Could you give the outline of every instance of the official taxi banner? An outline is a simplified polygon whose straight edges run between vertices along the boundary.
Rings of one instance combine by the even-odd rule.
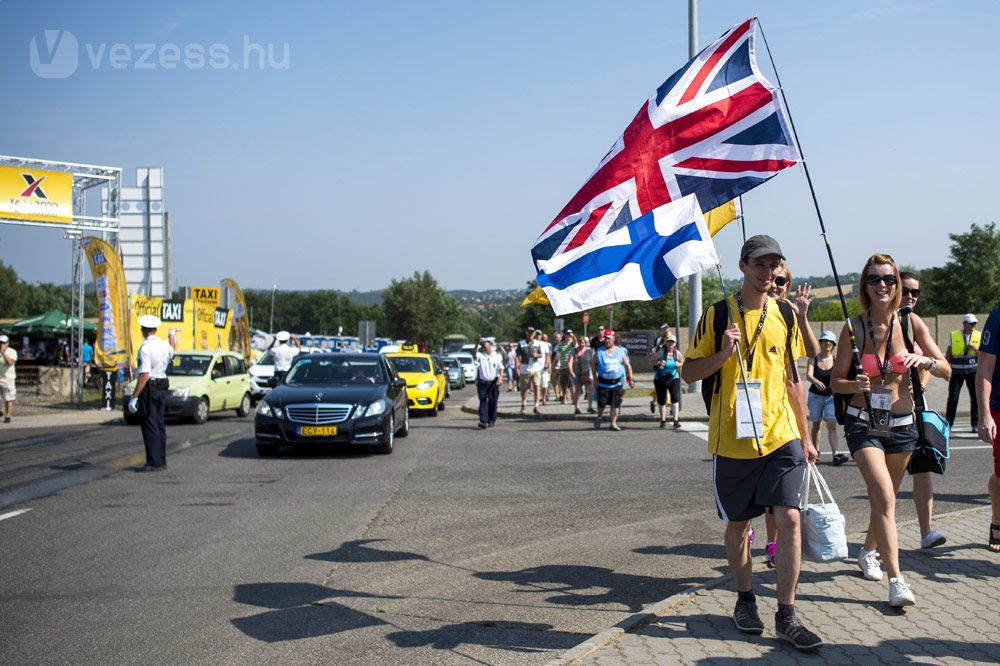
[[[131,338],[129,328],[129,307],[125,276],[119,256],[113,247],[102,239],[94,237],[83,237],[81,242],[93,275],[99,315],[98,333],[95,348],[95,362],[101,369],[124,369],[130,367],[131,351]]]
[[[20,220],[69,224],[73,222],[72,173],[4,165],[0,167],[0,217],[14,218]]]
[[[133,349],[137,350],[142,341],[142,335],[138,320],[142,315],[151,314],[160,318],[161,326],[158,330],[158,335],[167,341],[175,350],[191,350],[195,348],[193,335],[194,319],[194,303],[189,300],[172,300],[133,294],[131,298],[132,313],[131,334]],[[132,364],[136,363],[133,357]]]
[[[232,306],[232,320],[228,342],[228,349],[241,354],[248,365],[252,360],[251,341],[248,310],[243,292],[235,280],[228,278],[222,281],[221,285],[224,290],[229,290]]]

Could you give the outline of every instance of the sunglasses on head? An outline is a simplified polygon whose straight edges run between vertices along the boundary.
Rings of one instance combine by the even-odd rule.
[[[893,274],[888,274],[884,275],[867,275],[864,282],[868,285],[878,285],[881,281],[887,286],[893,286],[897,284],[897,277]]]
[[[920,295],[920,288],[912,288],[914,289],[903,287],[902,292],[905,295],[910,295],[917,299]]]
[[[788,282],[788,278],[781,276],[776,276],[773,281],[777,287],[784,287]]]

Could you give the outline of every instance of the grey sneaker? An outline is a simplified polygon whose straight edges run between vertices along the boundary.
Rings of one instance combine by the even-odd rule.
[[[817,635],[805,627],[798,617],[793,616],[783,622],[776,619],[776,633],[778,637],[792,644],[797,650],[813,650],[817,649],[823,645],[822,639]]]
[[[757,611],[757,607],[755,602],[742,601],[737,601],[733,615],[733,620],[736,627],[742,633],[759,635],[763,633],[764,626]]]

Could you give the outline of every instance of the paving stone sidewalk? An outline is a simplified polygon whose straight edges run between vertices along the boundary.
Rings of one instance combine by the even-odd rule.
[[[978,508],[935,517],[935,524],[949,539],[945,546],[921,551],[913,530],[901,530],[901,567],[917,599],[917,605],[900,612],[887,604],[887,577],[878,583],[864,580],[853,560],[828,564],[804,563],[796,605],[798,614],[827,644],[817,652],[799,652],[775,636],[773,617],[776,609],[773,572],[755,571],[755,589],[765,629],[763,636],[745,636],[734,628],[731,618],[735,595],[731,579],[725,578],[698,591],[674,596],[566,653],[557,663],[594,665],[782,663],[837,664],[921,664],[1000,664],[1000,555],[990,553],[985,545],[990,515],[990,508]],[[849,553],[856,555],[861,539],[853,539]],[[759,549],[755,549],[755,568],[763,569]]]

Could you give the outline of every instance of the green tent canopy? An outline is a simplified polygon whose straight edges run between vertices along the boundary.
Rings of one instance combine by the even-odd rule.
[[[5,332],[11,335],[20,336],[24,335],[36,337],[43,337],[63,335],[69,335],[75,330],[76,320],[71,318],[63,312],[58,310],[54,310],[32,317],[5,326]],[[84,320],[84,333],[96,333],[96,324]]]

